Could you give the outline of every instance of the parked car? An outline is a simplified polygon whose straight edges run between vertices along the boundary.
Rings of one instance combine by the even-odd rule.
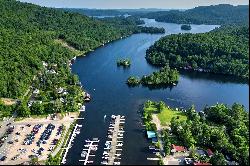
[[[13,144],[15,142],[12,141],[8,141],[9,144]]]
[[[11,125],[11,123],[9,123],[5,126],[7,126]]]
[[[3,161],[5,161],[7,157],[5,156],[3,156],[0,160]]]

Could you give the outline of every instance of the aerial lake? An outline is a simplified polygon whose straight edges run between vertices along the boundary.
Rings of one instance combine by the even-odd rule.
[[[95,164],[100,164],[102,160],[102,156],[111,114],[112,115],[125,115],[126,118],[124,139],[121,164],[129,165],[134,164],[145,165],[158,163],[155,161],[148,161],[147,157],[155,157],[148,150],[149,143],[146,138],[144,129],[141,123],[141,118],[138,112],[144,102],[148,99],[158,101],[162,100],[172,107],[180,107],[189,108],[193,103],[197,111],[201,111],[205,105],[213,105],[217,103],[223,103],[231,105],[235,102],[243,104],[248,111],[249,109],[249,85],[233,77],[229,76],[212,74],[181,71],[179,83],[174,88],[158,89],[151,89],[141,86],[133,88],[129,88],[125,82],[129,76],[140,76],[149,74],[159,69],[148,64],[145,59],[145,54],[147,49],[163,36],[172,34],[183,33],[202,33],[210,31],[217,27],[216,25],[191,25],[193,30],[187,31],[183,31],[180,24],[164,23],[160,23],[150,19],[144,19],[146,22],[145,26],[165,27],[166,33],[161,35],[137,34],[131,36],[108,44],[95,50],[84,57],[78,57],[72,67],[72,71],[79,76],[84,89],[91,94],[92,101],[86,104],[86,111],[80,115],[85,120],[78,120],[77,123],[82,125],[81,134],[76,136],[72,147],[69,151],[67,158],[67,164],[79,165],[84,164],[79,162],[80,156],[85,143],[84,140],[96,137],[100,139],[99,146],[96,155],[93,159]],[[117,68],[116,61],[120,58],[130,58],[132,63],[129,69]],[[104,114],[108,117],[104,121]]]

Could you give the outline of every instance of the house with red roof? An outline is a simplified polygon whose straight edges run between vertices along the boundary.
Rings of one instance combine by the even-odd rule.
[[[185,152],[188,150],[183,146],[177,146],[174,144],[172,144],[171,147],[171,152],[175,153],[176,152]]]

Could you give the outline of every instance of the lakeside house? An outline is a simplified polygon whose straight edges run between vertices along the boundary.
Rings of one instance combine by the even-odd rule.
[[[187,151],[186,147],[182,146],[178,146],[174,144],[172,144],[171,147],[171,151],[172,153],[181,152],[186,152]]]

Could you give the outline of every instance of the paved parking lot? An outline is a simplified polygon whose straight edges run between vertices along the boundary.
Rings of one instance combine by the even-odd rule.
[[[29,122],[15,122],[7,127],[6,131],[0,134],[2,135],[10,128],[15,128],[13,130],[3,142],[2,146],[0,148],[0,157],[6,156],[7,157],[4,161],[0,161],[0,165],[10,164],[20,164],[26,161],[30,161],[31,158],[29,156],[33,155],[37,155],[40,162],[41,161],[46,160],[49,153],[51,153],[51,149],[56,145],[52,143],[57,139],[59,140],[62,135],[58,133],[58,128],[63,125],[67,131],[70,125],[70,124],[74,119],[67,117],[61,120],[52,121],[46,120],[37,120],[31,119],[33,120]],[[43,140],[46,142],[40,141],[40,146],[36,144],[40,139],[43,132],[44,133]],[[31,144],[29,145],[24,143],[25,140]],[[37,134],[31,135],[32,131]],[[39,129],[39,123],[41,127]],[[36,126],[35,128],[34,130],[34,126]],[[25,138],[29,137],[29,139]],[[50,127],[47,126],[50,125]],[[50,135],[48,136],[45,135]]]

